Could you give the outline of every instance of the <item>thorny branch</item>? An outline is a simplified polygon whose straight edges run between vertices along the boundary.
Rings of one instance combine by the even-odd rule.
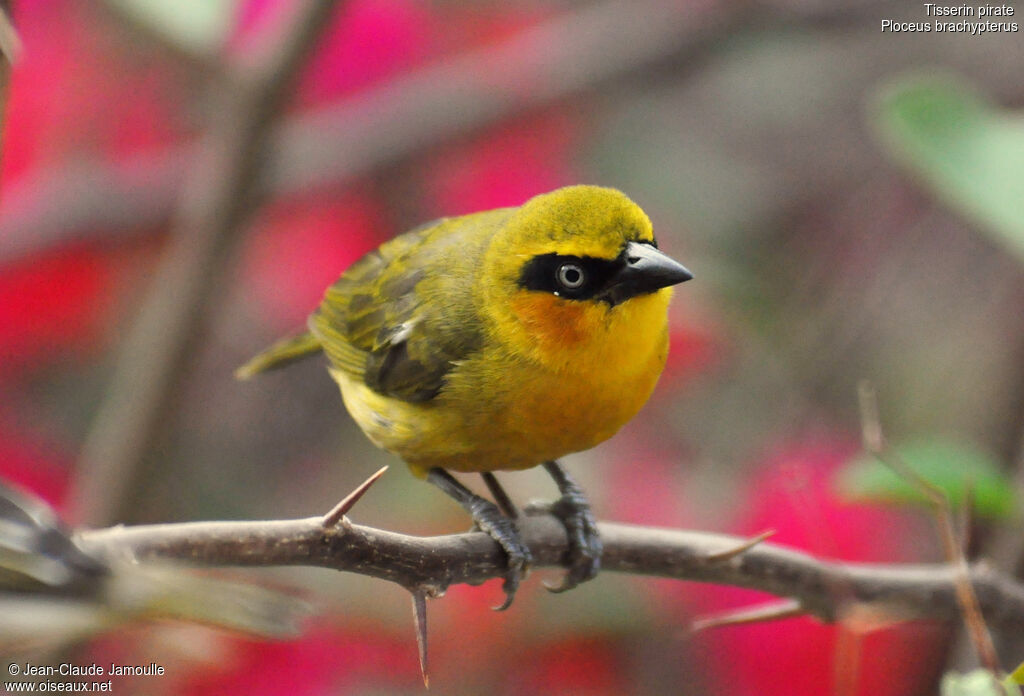
[[[335,526],[324,526],[324,516],[278,521],[183,523],[112,528],[78,532],[77,541],[88,551],[143,560],[173,559],[208,566],[316,566],[362,574],[395,582],[415,592],[437,595],[454,583],[477,583],[504,575],[506,560],[499,546],[485,534],[477,532],[433,537],[416,537],[354,524],[344,517]],[[797,602],[800,612],[829,622],[837,620],[850,603],[867,603],[899,616],[959,620],[961,615],[956,596],[958,569],[948,564],[860,564],[821,559],[765,541],[737,554],[727,554],[750,540],[728,535],[604,522],[598,525],[604,546],[602,569],[607,571],[729,585],[758,590]],[[992,568],[977,563],[968,570],[986,620],[992,628],[1017,631],[1024,620],[1024,586]],[[566,558],[567,542],[563,527],[553,518],[542,514],[520,520],[522,539],[529,545],[537,567],[560,566]]]

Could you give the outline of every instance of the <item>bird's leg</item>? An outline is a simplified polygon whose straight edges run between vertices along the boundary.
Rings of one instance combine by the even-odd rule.
[[[442,468],[431,468],[427,475],[427,480],[435,485],[459,503],[472,517],[477,526],[499,544],[508,556],[508,572],[504,580],[503,589],[506,595],[505,602],[497,610],[505,610],[510,606],[521,579],[532,561],[530,550],[521,540],[513,519],[504,516],[498,506],[472,492]]]
[[[513,519],[517,519],[520,515],[518,510],[510,498],[493,473],[484,471],[481,475],[496,503],[506,517]]]
[[[595,577],[599,571],[603,546],[599,536],[595,518],[581,488],[576,482],[556,461],[548,461],[542,465],[555,482],[562,496],[550,508],[550,512],[562,521],[567,533],[569,545],[568,560],[568,573],[560,586],[547,588],[554,592],[563,592]]]

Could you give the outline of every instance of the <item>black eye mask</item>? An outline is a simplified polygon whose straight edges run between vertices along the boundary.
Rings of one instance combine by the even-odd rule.
[[[614,259],[560,255],[554,253],[535,256],[524,265],[518,283],[525,289],[549,293],[571,300],[598,300],[614,306],[636,296],[653,293],[662,288],[689,280],[693,276],[685,267],[659,251],[653,241],[636,242],[632,241],[626,243],[621,253]]]
[[[625,259],[621,256],[613,260],[557,254],[537,255],[524,265],[518,284],[525,289],[551,293],[557,296],[575,300],[595,299],[625,265]]]

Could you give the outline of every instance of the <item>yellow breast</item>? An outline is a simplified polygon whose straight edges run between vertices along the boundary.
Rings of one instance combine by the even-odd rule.
[[[572,452],[588,449],[605,440],[632,418],[648,399],[663,368],[667,353],[666,312],[671,291],[665,289],[613,307],[603,303],[577,302],[539,293],[524,294],[513,301],[510,312],[493,316],[484,350],[452,369],[442,393],[427,403],[409,403],[377,394],[358,381],[332,370],[340,385],[347,408],[372,441],[404,458],[418,475],[435,465],[458,471],[483,471],[527,468]]]

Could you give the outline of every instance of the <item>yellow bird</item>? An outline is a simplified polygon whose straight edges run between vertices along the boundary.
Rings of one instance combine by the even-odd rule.
[[[580,184],[540,195],[519,206],[436,220],[393,239],[356,261],[326,292],[305,333],[279,341],[236,371],[240,379],[323,350],[349,412],[373,443],[400,456],[415,474],[438,486],[470,512],[479,528],[493,537],[509,556],[503,608],[507,608],[532,557],[514,527],[515,509],[491,472],[545,466],[562,494],[551,510],[565,523],[570,542],[570,568],[560,592],[596,575],[602,548],[593,516],[581,490],[555,459],[590,448],[614,435],[647,401],[664,366],[668,350],[667,311],[673,285],[693,278],[686,268],[658,250],[649,218],[634,202],[617,190]],[[448,472],[480,472],[500,507],[468,490]]]

